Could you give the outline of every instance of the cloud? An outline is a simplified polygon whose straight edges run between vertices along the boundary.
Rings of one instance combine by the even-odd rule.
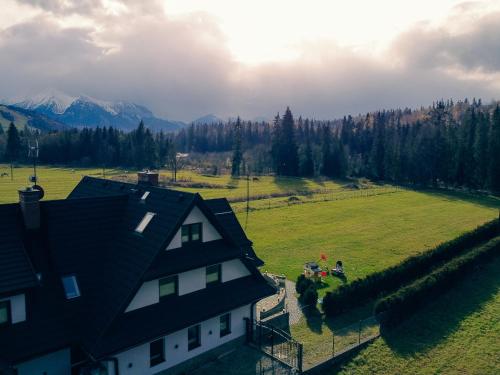
[[[181,17],[171,18],[165,15],[161,3],[154,0],[142,2],[127,1],[93,1],[19,0],[45,10],[43,15],[0,31],[0,70],[4,72],[0,86],[0,97],[12,97],[54,87],[74,95],[82,93],[109,100],[130,100],[150,107],[154,112],[172,119],[189,120],[208,113],[229,116],[240,115],[247,118],[264,115],[269,117],[289,105],[296,114],[325,119],[372,110],[405,106],[419,106],[440,98],[482,97],[487,100],[495,96],[500,72],[500,41],[494,37],[500,33],[500,13],[481,14],[466,22],[463,27],[457,27],[475,7],[469,4],[455,9],[454,16],[439,27],[420,24],[400,35],[382,56],[363,54],[326,40],[302,44],[300,57],[292,61],[247,66],[236,61],[227,47],[227,41],[216,20],[206,13],[195,13]],[[62,16],[53,15],[70,13],[93,20],[87,27],[68,27],[59,22]]]

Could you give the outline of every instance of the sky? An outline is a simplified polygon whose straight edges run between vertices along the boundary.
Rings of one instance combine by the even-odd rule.
[[[270,118],[290,105],[294,114],[321,119],[329,119],[386,108],[426,106],[439,99],[481,98],[487,102],[500,97],[500,1],[411,0],[247,0],[0,0],[0,99],[27,96],[49,89],[57,89],[72,95],[86,94],[104,100],[126,100],[147,106],[160,116],[175,120],[189,121],[212,112],[223,119],[238,115],[247,119],[258,117]]]

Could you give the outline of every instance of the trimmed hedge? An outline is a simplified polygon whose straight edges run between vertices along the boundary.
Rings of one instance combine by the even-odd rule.
[[[485,244],[472,250],[464,255],[456,258],[447,263],[443,266],[435,270],[428,275],[402,288],[396,292],[378,300],[375,305],[374,311],[380,322],[385,326],[391,326],[395,325],[408,316],[428,301],[448,290],[458,281],[466,277],[474,266],[485,262],[494,256],[500,254],[500,236]]]
[[[361,305],[369,300],[392,292],[400,287],[426,274],[431,270],[437,267],[472,248],[496,236],[499,232],[499,219],[494,219],[450,241],[441,244],[431,250],[409,258],[396,265],[341,286],[336,290],[326,293],[322,307],[326,315],[331,316],[351,308]]]

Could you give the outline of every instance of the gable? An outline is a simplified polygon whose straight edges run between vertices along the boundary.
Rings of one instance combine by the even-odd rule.
[[[183,225],[198,223],[202,223],[202,242],[208,242],[217,240],[222,239],[221,235],[198,207],[194,206],[182,224]],[[169,244],[166,249],[169,250],[178,248],[182,247],[181,234],[181,228],[179,228]]]

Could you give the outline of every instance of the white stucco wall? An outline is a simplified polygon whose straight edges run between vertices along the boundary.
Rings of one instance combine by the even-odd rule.
[[[155,280],[144,282],[141,286],[125,311],[127,312],[159,302],[159,279],[155,279]],[[183,295],[202,289],[206,288],[206,267],[196,269],[181,273],[178,276],[179,286],[178,284],[179,295]],[[246,266],[238,259],[222,262],[222,282],[225,282],[250,275],[250,273]]]
[[[9,300],[10,302],[12,324],[18,323],[26,320],[26,309],[25,294],[20,294],[18,295],[12,296],[5,298],[0,299],[0,302],[3,301]]]
[[[155,280],[144,282],[139,289],[127,308],[126,312],[140,308],[146,306],[160,302],[159,301],[159,286],[158,279]]]
[[[239,259],[235,259],[230,261],[224,262],[222,265],[222,282],[225,282],[250,275],[250,272],[246,266]]]
[[[165,337],[165,362],[152,367],[149,364],[149,343],[136,347],[116,355],[119,362],[119,371],[120,375],[131,375],[142,374],[147,375],[154,374],[176,365],[227,342],[242,336],[245,334],[245,317],[250,317],[250,304],[231,311],[231,333],[221,338],[219,334],[220,325],[219,316],[212,318],[201,323],[201,346],[188,352],[188,337],[187,328],[171,334]]]
[[[71,374],[70,349],[65,349],[42,356],[23,363],[17,366],[18,375],[67,375]]]
[[[198,223],[202,222],[202,241],[207,242],[217,240],[222,238],[221,236],[198,207],[194,207],[187,217],[183,223],[183,225],[188,224]],[[167,250],[178,248],[182,247],[181,236],[181,229],[179,229],[173,238],[171,242],[167,247]]]
[[[192,270],[179,274],[178,280],[179,284],[179,295],[183,295],[202,289],[206,288],[206,268],[199,268]]]

